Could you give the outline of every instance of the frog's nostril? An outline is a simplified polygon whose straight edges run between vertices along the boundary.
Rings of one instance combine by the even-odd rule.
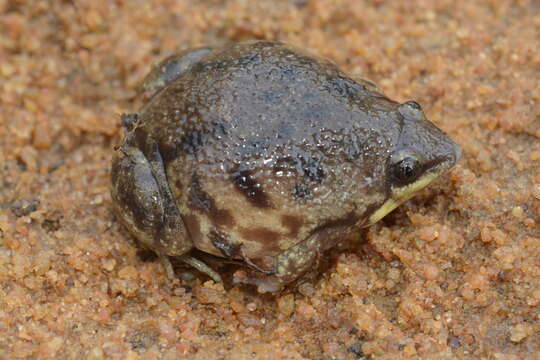
[[[454,166],[460,159],[462,154],[461,148],[457,144],[450,140],[444,148],[445,150],[443,157],[450,167]]]

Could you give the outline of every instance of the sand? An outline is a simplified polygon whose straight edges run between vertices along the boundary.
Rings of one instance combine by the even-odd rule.
[[[44,1],[0,0],[0,359],[464,359],[531,360],[540,358],[540,5],[537,0],[349,1],[298,0],[294,1],[156,1]],[[141,104],[135,89],[153,63],[178,50],[197,45],[217,45],[254,38],[283,40],[335,61],[343,70],[372,79],[392,98],[402,102],[413,98],[422,105],[428,117],[451,136],[463,149],[463,158],[452,172],[365,232],[364,241],[351,249],[328,253],[329,267],[318,277],[278,295],[260,295],[248,287],[218,284],[189,269],[178,268],[179,280],[169,283],[159,263],[142,252],[112,214],[109,190],[112,147],[121,140],[120,113],[136,111]],[[226,268],[224,278],[239,269]]]

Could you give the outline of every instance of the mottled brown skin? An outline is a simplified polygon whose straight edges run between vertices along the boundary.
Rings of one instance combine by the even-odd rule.
[[[167,59],[149,75],[144,88],[151,97],[139,113],[123,116],[127,134],[113,161],[112,182],[113,203],[119,218],[140,241],[163,257],[184,255],[193,247],[221,257],[243,260],[263,275],[255,281],[261,291],[275,291],[299,277],[327,250],[362,226],[368,225],[370,216],[390,198],[396,189],[403,188],[430,172],[441,172],[451,167],[459,157],[459,149],[448,137],[425,118],[418,104],[411,102],[400,104],[387,98],[369,81],[351,79],[329,62],[309,56],[298,50],[276,42],[251,42],[237,44],[221,49],[200,48]]]

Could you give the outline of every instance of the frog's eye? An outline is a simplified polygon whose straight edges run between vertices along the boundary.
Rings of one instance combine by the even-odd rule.
[[[413,182],[417,178],[420,173],[421,168],[420,163],[417,158],[411,156],[407,156],[394,164],[392,168],[392,175],[399,183],[406,184]]]

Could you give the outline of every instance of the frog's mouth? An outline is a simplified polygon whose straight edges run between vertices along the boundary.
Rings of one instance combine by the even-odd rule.
[[[369,226],[377,222],[404,202],[413,197],[415,193],[427,186],[444,173],[455,164],[455,160],[449,160],[442,163],[431,171],[426,173],[414,182],[402,187],[392,188],[391,195],[378,209],[371,214],[365,226]]]

